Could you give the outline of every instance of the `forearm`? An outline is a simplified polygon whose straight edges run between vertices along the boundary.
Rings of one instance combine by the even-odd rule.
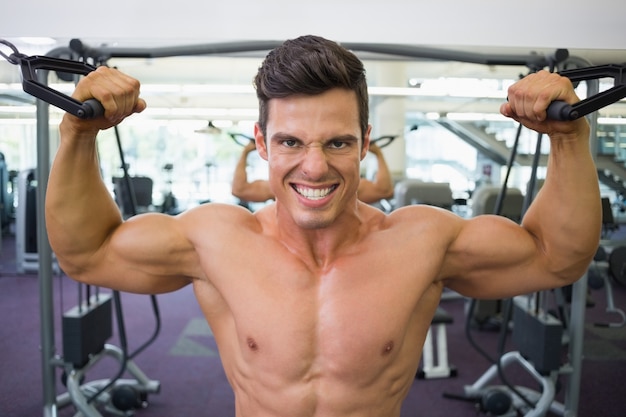
[[[248,183],[247,178],[247,174],[246,169],[248,152],[242,152],[242,153],[236,165],[232,181],[231,191],[234,196],[238,198],[243,199],[245,192],[246,187]]]
[[[112,232],[122,221],[120,212],[101,178],[95,143],[95,132],[76,134],[61,124],[61,143],[51,169],[46,197],[46,225],[53,250],[65,268],[83,268],[104,243]]]
[[[374,180],[374,184],[380,192],[381,198],[389,198],[393,197],[394,188],[392,179],[391,174],[381,149],[377,149],[375,153],[377,160],[377,172]]]
[[[523,225],[537,238],[542,250],[550,261],[548,268],[560,276],[582,276],[598,247],[601,230],[601,201],[596,168],[589,149],[588,130],[582,129],[579,137],[575,139],[559,137],[551,139],[551,150],[549,158],[545,183],[524,218]]]

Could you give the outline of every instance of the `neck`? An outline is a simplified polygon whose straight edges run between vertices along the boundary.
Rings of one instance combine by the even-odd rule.
[[[362,237],[362,203],[357,203],[354,210],[344,212],[329,225],[317,228],[305,228],[296,224],[291,216],[283,214],[279,214],[281,206],[277,203],[275,207],[276,230],[279,240],[293,253],[301,259],[308,265],[322,270],[327,268],[339,257],[345,254],[348,249]]]

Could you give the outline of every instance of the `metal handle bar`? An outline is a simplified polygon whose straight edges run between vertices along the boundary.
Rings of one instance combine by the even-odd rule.
[[[37,70],[52,70],[66,73],[75,74],[86,75],[97,68],[86,63],[66,59],[41,56],[31,56],[23,57],[18,58],[17,62],[21,69],[23,81],[22,82],[23,90],[29,94],[57,107],[75,116],[84,119],[95,118],[104,115],[104,109],[100,102],[94,99],[90,99],[83,102],[77,100],[47,86],[38,81]]]
[[[373,139],[372,138],[370,142],[375,144],[381,148],[383,148],[391,144],[399,135],[385,135],[380,137]],[[238,144],[242,146],[246,146],[247,141],[254,141],[254,138],[241,133],[230,133],[229,131],[228,135]],[[239,139],[241,137],[243,141]]]
[[[371,139],[370,142],[376,144],[379,148],[383,148],[390,145],[398,136],[399,135],[385,135],[377,138]]]
[[[229,132],[228,134],[238,145],[242,146],[246,146],[249,141],[254,142],[254,138],[241,133],[233,133]],[[243,139],[238,139],[241,138]]]
[[[561,101],[556,101],[550,104],[547,110],[547,115],[549,119],[569,121],[577,119],[616,102],[626,97],[626,65],[607,64],[603,65],[559,71],[558,74],[569,78],[572,82],[604,78],[614,78],[614,87],[587,98],[571,105]]]

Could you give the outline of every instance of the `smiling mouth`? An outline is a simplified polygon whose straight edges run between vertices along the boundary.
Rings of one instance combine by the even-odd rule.
[[[308,199],[313,200],[319,200],[324,198],[334,191],[337,187],[337,184],[330,187],[322,188],[312,188],[294,185],[291,187],[302,196]]]

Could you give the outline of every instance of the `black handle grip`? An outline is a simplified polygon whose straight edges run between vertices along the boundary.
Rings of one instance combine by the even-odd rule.
[[[579,112],[570,105],[563,101],[554,101],[548,106],[547,110],[547,117],[552,120],[571,121],[576,119],[580,117]]]
[[[372,139],[371,140],[370,142],[375,144],[381,149],[391,144],[398,136],[399,135],[385,135],[380,137]]]
[[[100,117],[104,115],[104,108],[100,102],[94,99],[89,99],[82,103],[79,108],[76,112],[76,116],[82,119],[88,119]]]

